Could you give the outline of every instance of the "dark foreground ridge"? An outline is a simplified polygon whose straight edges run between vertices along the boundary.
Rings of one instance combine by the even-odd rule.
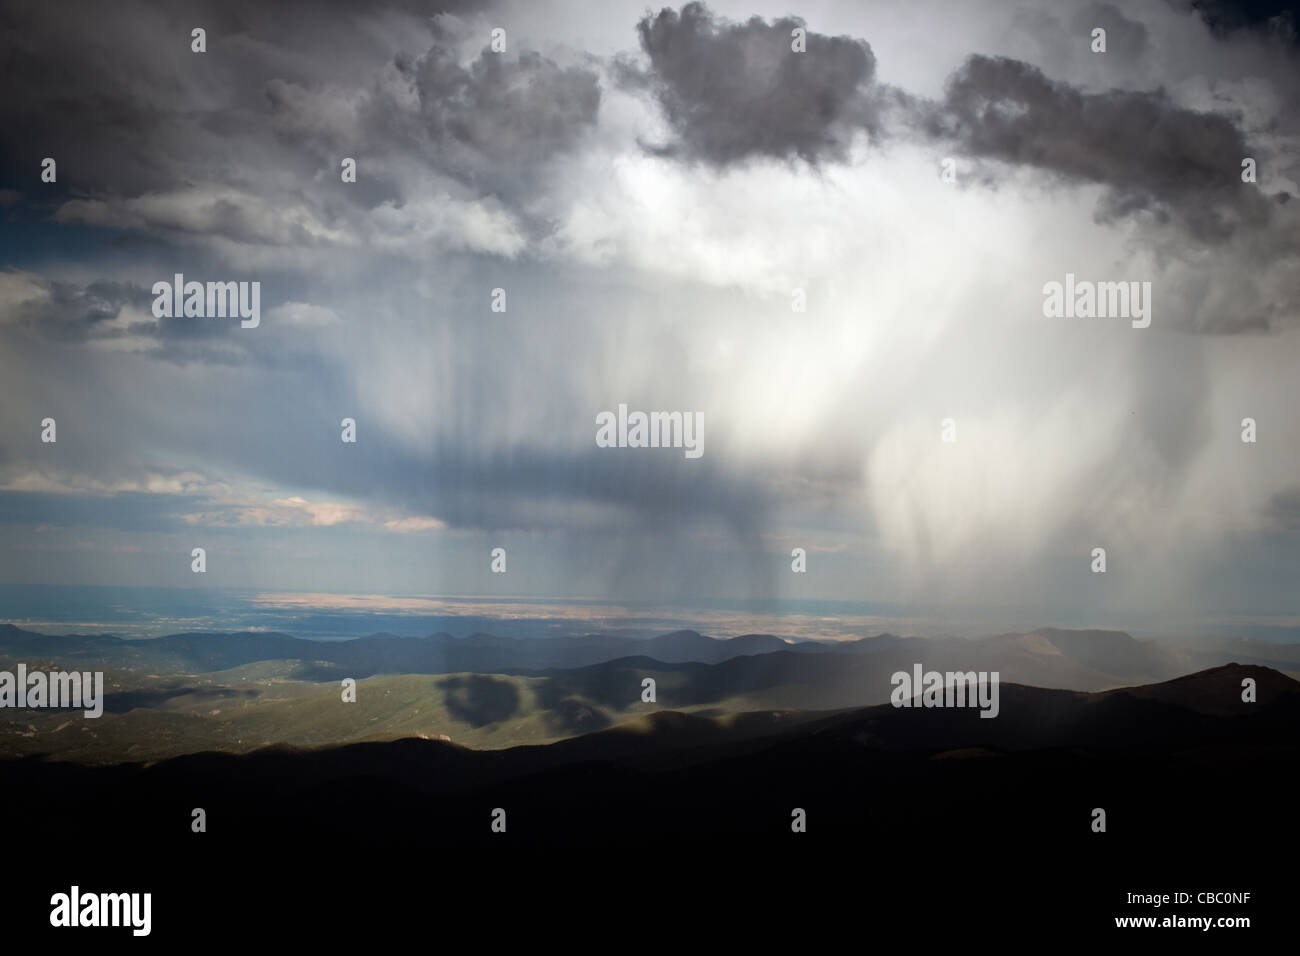
[[[70,886],[153,891],[156,937],[182,925],[216,927],[235,904],[288,935],[320,925],[336,904],[357,913],[367,898],[404,925],[436,899],[444,919],[554,907],[594,907],[603,896],[633,932],[671,901],[722,908],[761,898],[764,907],[839,907],[865,921],[980,912],[983,927],[1001,934],[1032,923],[1064,937],[1112,928],[1129,892],[1250,891],[1252,903],[1239,910],[1264,924],[1282,901],[1281,869],[1295,860],[1296,830],[1275,828],[1295,812],[1291,780],[1300,754],[1300,684],[1268,668],[1233,664],[1161,684],[1093,694],[1003,684],[999,718],[980,719],[979,710],[864,708],[786,723],[758,714],[730,725],[670,712],[549,746],[475,752],[446,742],[411,739],[311,751],[274,748],[247,755],[195,754],[148,766],[86,767],[32,758],[0,763],[12,860],[31,861],[34,874],[8,906],[35,930],[48,923],[49,896]],[[190,832],[194,807],[207,810],[207,833]],[[1246,676],[1258,682],[1258,702],[1240,702]],[[506,810],[507,832],[491,832],[493,809]],[[807,833],[790,830],[795,807],[807,814]],[[1106,810],[1107,832],[1092,832],[1092,811]]]

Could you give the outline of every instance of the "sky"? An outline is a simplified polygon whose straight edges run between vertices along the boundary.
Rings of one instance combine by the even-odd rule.
[[[1300,151],[1300,19],[1283,4],[1203,2],[728,2],[656,8],[639,3],[199,0],[52,4],[14,0],[0,10],[0,315],[0,585],[239,589],[277,593],[569,598],[688,605],[722,599],[888,602],[927,608],[1019,608],[1056,622],[1178,629],[1226,618],[1300,624]],[[598,445],[597,416],[620,407],[700,414],[703,452]],[[261,319],[156,316],[153,286],[180,273],[189,281],[259,282]],[[1151,318],[1045,316],[1044,285],[1067,278],[1150,284]],[[492,571],[492,549],[505,549],[506,573]]]

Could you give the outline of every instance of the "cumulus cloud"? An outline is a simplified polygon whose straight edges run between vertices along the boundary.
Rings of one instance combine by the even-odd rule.
[[[634,66],[624,65],[625,80],[649,87],[662,106],[677,139],[658,148],[661,153],[697,159],[721,166],[756,157],[785,159],[798,157],[814,165],[824,159],[844,160],[850,139],[860,129],[876,129],[874,94],[875,57],[866,41],[843,36],[831,37],[808,31],[804,20],[790,16],[770,22],[756,16],[740,23],[715,17],[702,3],[688,3],[678,12],[668,7],[636,24],[641,46],[649,61],[649,70],[641,75]],[[805,52],[793,51],[793,31],[805,30]]]
[[[1162,223],[1174,219],[1196,239],[1219,242],[1241,228],[1259,228],[1266,224],[1273,206],[1269,199],[1241,182],[1241,161],[1253,153],[1234,123],[1222,116],[1178,107],[1163,94],[1127,91],[1087,94],[1047,78],[1040,70],[1017,60],[972,56],[950,80],[936,131],[952,136],[967,154],[1048,171],[1069,180],[1102,184],[1108,187],[1097,212],[1104,221],[1148,213]]]

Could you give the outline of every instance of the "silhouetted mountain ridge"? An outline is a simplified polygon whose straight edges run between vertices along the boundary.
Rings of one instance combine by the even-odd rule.
[[[686,662],[717,663],[737,656],[800,648],[805,654],[831,651],[832,644],[793,644],[772,635],[752,634],[726,639],[708,637],[687,629],[644,639],[594,634],[575,637],[517,639],[479,632],[461,639],[443,632],[422,638],[380,634],[340,641],[314,641],[276,632],[182,633],[144,640],[124,640],[110,636],[48,636],[6,625],[0,626],[0,654],[58,654],[70,660],[100,659],[109,663],[195,672],[223,670],[265,660],[293,660],[345,669],[348,677],[364,677],[385,673],[504,673],[551,668],[577,667],[634,655],[644,655],[666,663]]]

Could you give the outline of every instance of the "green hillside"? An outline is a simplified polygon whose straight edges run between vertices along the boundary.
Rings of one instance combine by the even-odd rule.
[[[225,671],[199,675],[149,675],[118,671],[106,676],[108,703],[102,718],[86,719],[80,711],[8,710],[0,724],[0,754],[11,756],[44,754],[56,759],[88,763],[149,762],[176,755],[209,750],[244,752],[274,744],[308,747],[407,737],[445,738],[473,749],[499,749],[526,744],[544,744],[621,724],[665,708],[663,702],[686,677],[681,673],[643,668],[609,669],[580,681],[569,674],[530,677],[480,674],[385,676],[357,681],[356,703],[343,703],[340,684],[299,681],[286,677],[296,662],[260,662]],[[748,695],[672,708],[715,716],[759,709],[766,703]],[[656,679],[660,703],[641,703],[640,679],[648,676]]]

